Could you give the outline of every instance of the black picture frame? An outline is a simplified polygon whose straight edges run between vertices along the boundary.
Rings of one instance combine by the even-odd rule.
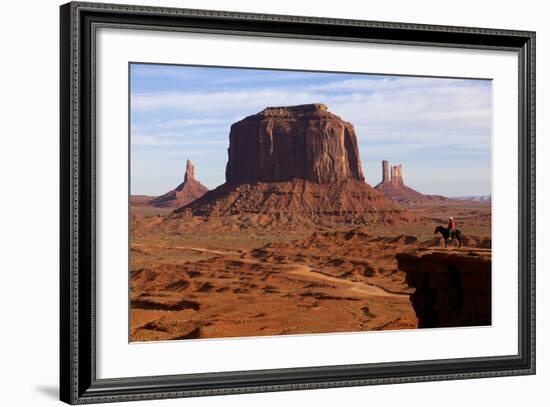
[[[351,20],[122,5],[73,2],[60,7],[60,267],[60,399],[71,404],[91,403],[320,388],[535,374],[535,32]],[[137,30],[168,30],[240,35],[332,40],[515,51],[519,58],[519,164],[518,169],[519,191],[519,289],[519,349],[517,354],[508,356],[329,366],[215,373],[103,379],[96,378],[95,307],[95,101],[94,38],[96,27],[113,26]]]

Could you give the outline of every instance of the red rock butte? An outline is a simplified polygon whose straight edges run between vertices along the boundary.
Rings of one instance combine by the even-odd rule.
[[[273,182],[288,181],[294,179],[302,179],[321,184],[337,182],[349,179],[364,181],[355,132],[352,124],[344,121],[339,117],[328,111],[327,106],[317,103],[285,107],[269,107],[257,114],[247,117],[231,126],[226,179],[228,183]]]
[[[184,206],[205,194],[208,190],[208,188],[201,184],[195,177],[195,168],[193,164],[190,160],[187,160],[186,169],[183,182],[174,189],[162,195],[151,200],[149,204],[156,207],[170,207],[175,208]]]
[[[382,181],[374,187],[375,189],[381,192],[393,201],[401,204],[412,203],[422,203],[430,201],[448,200],[448,198],[436,195],[425,195],[405,185],[403,174],[403,168],[401,164],[395,165],[390,167],[388,161],[384,160],[382,162]]]
[[[325,105],[316,103],[289,107],[269,107],[232,125],[229,137],[228,162],[226,168],[226,182],[187,205],[174,211],[174,215],[216,216],[269,215],[267,222],[276,225],[292,219],[292,224],[298,219],[319,222],[329,221],[351,223],[394,222],[410,218],[410,214],[393,203],[389,199],[366,183],[362,172],[357,140],[353,126],[329,111]]]

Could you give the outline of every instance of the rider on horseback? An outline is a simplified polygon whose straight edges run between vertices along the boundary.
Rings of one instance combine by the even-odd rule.
[[[456,228],[456,224],[453,217],[451,216],[450,215],[448,223],[449,239],[452,239],[453,237],[454,232]]]

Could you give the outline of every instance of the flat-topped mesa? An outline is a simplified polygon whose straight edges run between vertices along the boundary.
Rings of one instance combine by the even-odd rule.
[[[224,224],[263,228],[284,227],[295,228],[310,227],[314,224],[353,224],[396,223],[417,221],[412,214],[396,205],[364,181],[354,127],[332,113],[322,103],[296,106],[267,108],[232,125],[226,172],[226,182],[185,206],[173,211],[167,222],[176,221],[189,215],[205,218],[224,218]]]
[[[281,107],[269,107],[232,125],[229,138],[228,161],[226,169],[226,182],[234,184],[261,182],[280,182],[295,179],[302,179],[321,184],[333,183],[351,179],[364,181],[359,154],[357,140],[353,126],[328,110],[327,105],[317,103],[304,105]]]

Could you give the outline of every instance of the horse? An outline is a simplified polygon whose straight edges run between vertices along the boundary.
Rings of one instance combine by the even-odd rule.
[[[463,235],[460,230],[456,229],[449,231],[449,229],[445,227],[441,226],[437,226],[435,229],[434,234],[440,233],[444,239],[445,247],[447,247],[449,239],[450,240],[457,239],[459,248],[462,247]]]

